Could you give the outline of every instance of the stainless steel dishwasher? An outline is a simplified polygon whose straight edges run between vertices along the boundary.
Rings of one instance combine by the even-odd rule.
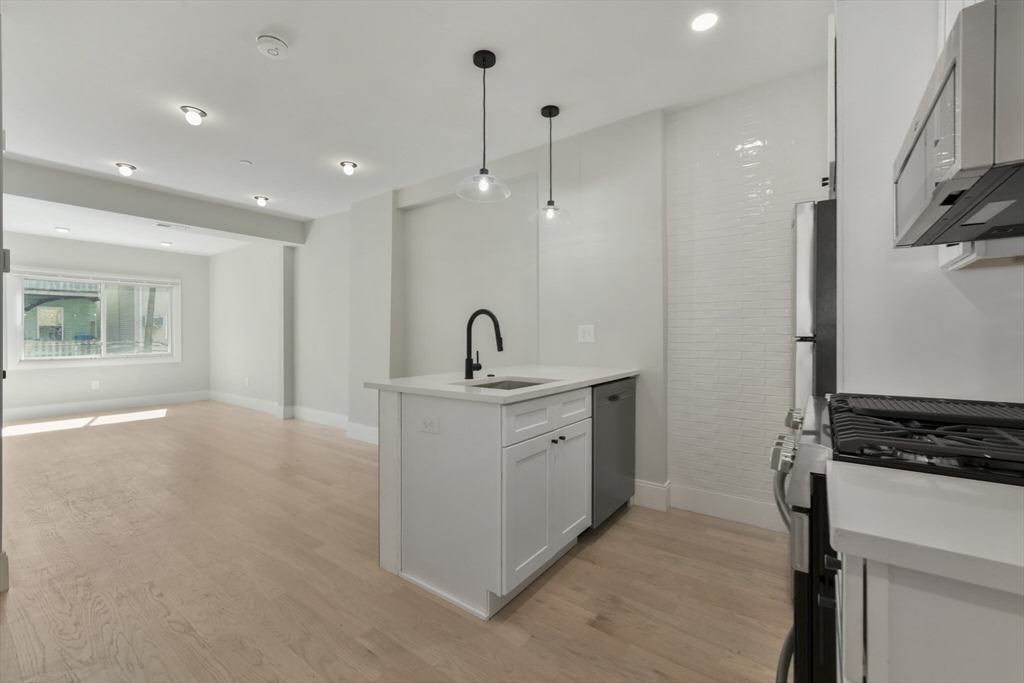
[[[594,419],[593,462],[592,528],[599,526],[614,512],[633,497],[635,489],[635,461],[636,377],[626,379],[595,386],[593,390]]]

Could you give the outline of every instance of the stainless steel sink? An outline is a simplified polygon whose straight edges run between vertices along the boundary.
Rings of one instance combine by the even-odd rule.
[[[484,388],[504,390],[511,390],[524,388],[538,385],[545,382],[536,382],[513,380],[502,380],[493,382],[471,385],[478,388]]]
[[[452,384],[477,389],[491,389],[507,391],[516,390],[559,381],[559,379],[506,376],[501,376],[455,382]]]

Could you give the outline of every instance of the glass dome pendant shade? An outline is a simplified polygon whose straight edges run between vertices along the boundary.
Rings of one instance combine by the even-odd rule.
[[[474,64],[483,71],[483,162],[479,173],[469,176],[456,186],[456,194],[461,198],[476,202],[494,202],[506,199],[511,195],[511,191],[503,181],[490,174],[486,166],[486,71],[496,63],[496,56],[490,50],[481,50],[474,53],[473,60]]]
[[[532,214],[530,218],[532,223],[542,227],[565,227],[572,223],[573,219],[570,213],[554,204],[554,200],[549,200],[546,206],[542,207]]]
[[[510,196],[511,192],[502,180],[490,174],[486,168],[482,168],[478,174],[471,175],[459,183],[456,188],[456,194],[463,199],[476,202],[494,202],[504,200]]]
[[[565,227],[572,223],[573,219],[570,213],[564,209],[556,205],[553,199],[553,167],[552,142],[553,118],[559,114],[559,107],[552,105],[547,105],[541,109],[542,116],[549,119],[549,199],[546,205],[541,207],[529,217],[531,222],[542,227]]]

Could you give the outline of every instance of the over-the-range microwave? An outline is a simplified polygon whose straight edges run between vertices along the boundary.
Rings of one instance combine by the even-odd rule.
[[[955,22],[894,164],[895,247],[904,247],[964,242],[1024,235],[1024,3],[1020,0],[986,0],[964,8]]]

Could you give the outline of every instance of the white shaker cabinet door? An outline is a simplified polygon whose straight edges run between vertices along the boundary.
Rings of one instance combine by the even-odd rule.
[[[564,547],[590,526],[592,518],[592,419],[587,419],[552,433],[559,443],[553,453],[551,465],[552,496],[549,503],[553,538],[557,550]]]
[[[503,594],[507,594],[553,557],[558,548],[553,538],[550,507],[551,491],[551,460],[559,442],[553,433],[525,441],[503,449],[503,551],[502,564]]]

